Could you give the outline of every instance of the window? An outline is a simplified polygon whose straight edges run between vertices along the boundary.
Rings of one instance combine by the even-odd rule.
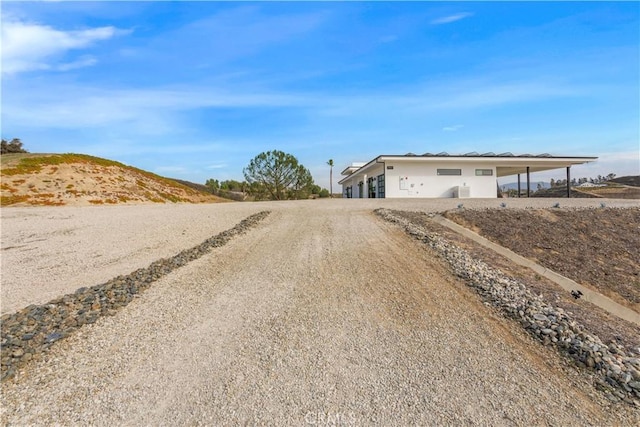
[[[378,198],[384,198],[385,196],[385,175],[383,174],[377,177],[378,186],[377,191],[378,189]]]
[[[491,169],[476,169],[475,171],[475,175],[478,176],[493,176],[493,170]]]
[[[368,188],[368,198],[375,198],[376,196],[376,178],[374,177],[370,177],[367,182]]]
[[[454,175],[458,176],[462,175],[461,170],[462,169],[437,169],[437,175],[440,176],[454,176]]]

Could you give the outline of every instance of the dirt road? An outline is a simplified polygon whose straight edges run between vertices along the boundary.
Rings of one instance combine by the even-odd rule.
[[[392,225],[377,219],[369,209],[338,209],[333,205],[302,204],[274,211],[260,227],[161,279],[115,316],[103,318],[53,347],[47,359],[32,363],[24,373],[3,384],[2,422],[27,425],[221,425],[252,424],[287,425],[374,425],[455,424],[526,425],[534,424],[591,425],[617,424],[635,414],[624,408],[611,413],[597,402],[582,379],[559,370],[555,356],[480,303],[476,295],[457,279],[428,251]]]

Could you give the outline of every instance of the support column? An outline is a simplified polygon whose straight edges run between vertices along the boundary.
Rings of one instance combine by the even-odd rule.
[[[517,197],[520,198],[521,196],[521,177],[519,173],[517,176],[517,190],[518,192]]]
[[[566,182],[567,188],[566,186],[567,194],[567,198],[569,198],[571,197],[570,176],[570,166],[567,166],[566,169],[566,178],[567,184]]]
[[[369,191],[368,178],[366,174],[365,173],[363,180],[363,198],[369,198]]]
[[[530,168],[528,165],[526,169],[527,175],[527,197],[530,197]]]

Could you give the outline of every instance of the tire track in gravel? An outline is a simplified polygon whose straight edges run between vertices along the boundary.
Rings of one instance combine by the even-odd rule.
[[[352,425],[466,424],[514,425],[533,424],[598,425],[616,423],[616,414],[609,413],[588,395],[578,391],[579,385],[536,354],[544,350],[492,314],[465,285],[455,279],[435,256],[391,225],[376,219],[371,212],[355,209],[339,211],[302,205],[273,212],[259,227],[169,275],[113,317],[104,318],[52,349],[49,359],[33,365],[29,372],[3,386],[3,421],[21,424],[61,424],[132,425],[341,424]]]

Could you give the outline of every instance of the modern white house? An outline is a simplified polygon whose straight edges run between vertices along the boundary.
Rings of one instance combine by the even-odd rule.
[[[481,154],[473,152],[461,155],[450,155],[446,153],[416,155],[412,153],[401,155],[381,155],[366,163],[354,163],[342,171],[343,178],[339,181],[343,190],[343,197],[350,198],[496,198],[498,194],[497,177],[516,176],[520,188],[520,174],[526,174],[526,196],[530,195],[530,173],[566,168],[567,183],[570,182],[570,166],[596,161],[597,157],[552,156],[548,154],[533,155],[527,154],[522,155],[485,153]],[[567,184],[567,196],[570,197],[570,188]]]

